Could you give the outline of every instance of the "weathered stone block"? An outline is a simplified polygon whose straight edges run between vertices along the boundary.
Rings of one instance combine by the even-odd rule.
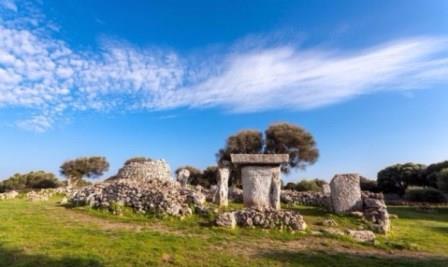
[[[228,184],[230,172],[231,171],[227,168],[219,168],[218,171],[217,183],[218,185],[218,191],[216,197],[216,202],[220,207],[224,207],[228,206]]]
[[[273,202],[273,198],[271,198],[272,188],[273,173],[279,172],[279,167],[261,166],[244,166],[241,170],[242,177],[243,191],[243,200],[246,207],[259,208],[268,208],[272,207]]]
[[[362,200],[361,195],[360,180],[359,175],[355,174],[342,174],[340,175],[335,175],[330,184],[331,192],[331,200],[333,211],[337,213],[344,213],[357,210],[362,210]]]

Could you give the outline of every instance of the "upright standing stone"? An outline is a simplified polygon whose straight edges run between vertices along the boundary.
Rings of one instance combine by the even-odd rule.
[[[272,175],[271,193],[270,194],[271,207],[275,209],[276,210],[280,210],[281,206],[280,200],[281,190],[281,184],[280,169],[279,167],[277,168],[273,168]]]
[[[261,209],[267,208],[270,209],[280,209],[281,177],[280,172],[281,174],[280,166],[288,162],[289,158],[289,154],[231,154],[232,163],[240,167],[241,167],[241,173],[243,189],[243,200],[245,207]]]
[[[355,174],[341,174],[339,175],[335,175],[330,184],[331,192],[331,197],[332,207],[335,213],[343,213],[362,209],[362,200],[361,195],[360,180],[359,175]]]
[[[188,180],[190,176],[190,172],[189,170],[184,168],[179,171],[177,175],[177,181],[184,187],[188,184]]]
[[[216,203],[221,207],[227,207],[228,205],[228,187],[229,175],[230,173],[229,168],[219,168],[218,171],[217,181],[218,189],[216,196]]]

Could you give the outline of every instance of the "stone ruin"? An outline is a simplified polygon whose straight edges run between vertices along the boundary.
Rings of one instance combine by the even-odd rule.
[[[154,160],[148,159],[138,158],[136,159],[127,161],[124,166],[120,169],[116,175],[108,180],[109,181],[124,179],[130,179],[138,181],[147,181],[155,179],[162,180],[172,180],[171,170],[169,166],[165,160]]]
[[[216,225],[233,228],[237,225],[245,227],[256,227],[272,229],[273,228],[294,230],[306,230],[306,224],[302,217],[297,211],[284,211],[280,210],[281,181],[281,172],[280,168],[281,164],[287,163],[289,159],[289,154],[231,154],[231,160],[233,164],[241,168],[241,173],[243,189],[243,201],[245,209],[232,212],[226,212],[219,215],[216,220]]]
[[[230,171],[228,168],[220,168],[218,169],[217,178],[217,190],[216,194],[215,201],[220,207],[227,207],[228,205],[228,200],[229,192],[228,187]]]
[[[241,173],[243,189],[243,199],[245,207],[252,208],[269,208],[279,210],[280,206],[281,180],[281,173],[280,166],[288,162],[289,158],[289,154],[231,154],[231,162],[241,168]]]
[[[19,193],[17,191],[13,190],[8,192],[2,193],[0,193],[0,200],[5,200],[14,199],[18,197],[19,195]]]
[[[101,183],[86,187],[76,191],[69,197],[69,202],[75,206],[82,206],[87,205],[91,207],[108,209],[112,211],[117,207],[128,207],[139,213],[146,213],[160,215],[168,215],[180,217],[190,215],[194,212],[196,208],[202,209],[206,199],[204,194],[197,189],[183,187],[178,183],[174,181],[155,179],[143,182],[138,180],[126,179],[114,181],[107,183]]]

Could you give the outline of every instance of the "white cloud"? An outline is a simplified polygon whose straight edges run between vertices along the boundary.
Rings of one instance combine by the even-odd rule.
[[[0,3],[0,5],[9,10],[14,11],[12,12],[17,12],[18,10],[16,3],[12,0],[2,0]]]
[[[263,46],[257,45],[247,46],[231,53],[209,57],[197,56],[195,61],[171,51],[139,48],[132,45],[115,42],[106,43],[97,51],[75,51],[62,41],[52,38],[48,30],[42,29],[41,18],[30,19],[16,23],[0,22],[0,107],[14,107],[27,108],[36,115],[18,123],[19,127],[36,131],[45,131],[66,111],[88,110],[107,111],[137,109],[171,109],[181,107],[199,108],[217,106],[237,112],[253,112],[270,109],[308,109],[339,102],[361,95],[387,90],[408,90],[426,88],[432,83],[448,83],[448,43],[446,39],[430,37],[401,40],[354,52],[319,49],[304,49],[290,45]]]

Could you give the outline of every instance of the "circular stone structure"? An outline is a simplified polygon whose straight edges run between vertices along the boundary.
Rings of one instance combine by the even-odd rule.
[[[125,164],[118,172],[114,179],[129,179],[139,181],[146,181],[155,179],[162,180],[172,180],[171,174],[171,170],[167,162],[163,159],[159,160],[152,160],[149,159],[145,160],[139,160],[133,161],[131,160],[125,163]]]

